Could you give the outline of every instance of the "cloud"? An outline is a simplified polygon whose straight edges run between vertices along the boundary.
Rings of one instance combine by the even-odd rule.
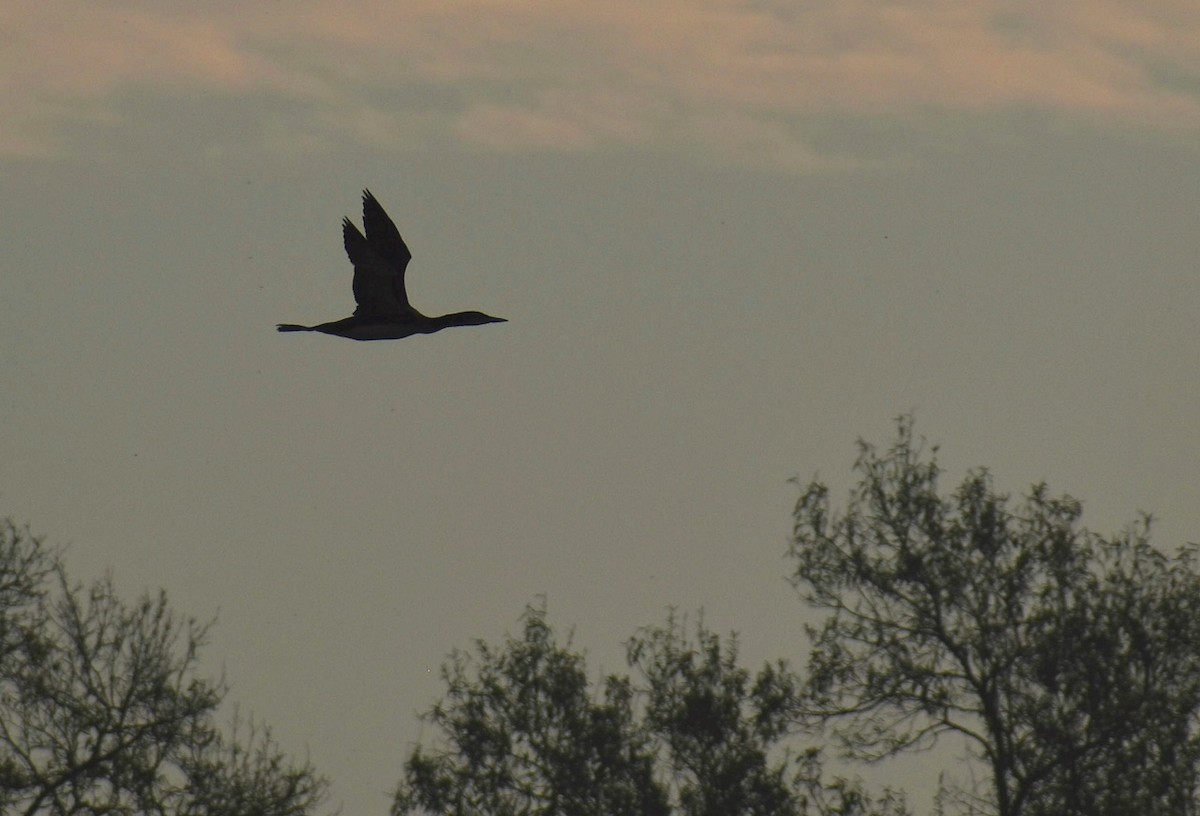
[[[1200,8],[1193,0],[1159,0],[1151,5],[1105,0],[923,0],[917,3],[882,0],[587,0],[350,0],[336,4],[310,0],[254,3],[110,2],[48,6],[36,0],[15,0],[0,13],[0,149],[11,155],[52,151],[68,137],[72,119],[114,120],[123,113],[117,99],[127,93],[269,95],[302,102],[311,113],[311,134],[297,134],[297,143],[332,145],[343,139],[409,144],[418,139],[452,140],[490,150],[586,150],[607,144],[662,146],[686,144],[729,154],[766,151],[785,164],[821,163],[804,138],[806,119],[816,116],[918,116],[933,112],[989,113],[1017,107],[1123,125],[1191,130],[1200,124]]]

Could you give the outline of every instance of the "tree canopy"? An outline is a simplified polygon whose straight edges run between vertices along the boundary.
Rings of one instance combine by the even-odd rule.
[[[693,641],[672,616],[664,626],[641,630],[627,643],[627,659],[635,675],[610,675],[595,685],[589,680],[584,655],[557,641],[542,609],[528,608],[521,638],[510,638],[498,649],[478,641],[473,653],[455,652],[442,670],[448,693],[424,715],[439,733],[433,747],[416,746],[407,759],[392,816],[417,813],[446,814],[608,816],[656,814],[778,816],[901,816],[903,804],[889,793],[876,803],[852,780],[822,780],[817,750],[793,751],[785,741],[794,691],[792,674],[780,663],[753,673],[738,664],[735,639],[726,642],[700,625]]]
[[[796,673],[781,659],[751,670],[740,663],[736,635],[720,637],[699,621],[692,629],[675,617],[635,632],[625,644],[626,671],[593,677],[584,653],[557,636],[543,607],[526,608],[520,636],[453,652],[441,669],[445,695],[423,715],[432,735],[407,753],[391,816],[908,816],[903,796],[886,789],[872,796],[859,780],[827,774],[829,747],[849,761],[877,762],[951,738],[967,747],[970,770],[984,770],[982,785],[943,784],[934,803],[937,816],[1124,816],[1200,814],[1200,581],[1196,544],[1166,554],[1151,544],[1149,515],[1106,537],[1082,526],[1082,503],[1038,483],[1016,498],[997,490],[987,469],[971,471],[953,489],[943,490],[936,449],[915,438],[911,418],[901,417],[896,440],[885,451],[860,441],[854,483],[841,510],[819,480],[800,487],[789,551],[790,580],[811,609],[806,672]],[[210,626],[176,615],[162,592],[127,605],[107,578],[86,587],[70,582],[60,557],[25,529],[0,521],[0,812],[24,814],[153,814],[157,816],[306,816],[322,805],[327,785],[308,763],[288,759],[267,730],[237,719],[226,729],[213,722],[228,688],[195,672]]]
[[[944,734],[962,735],[991,773],[991,791],[960,791],[970,811],[1012,816],[1102,816],[1106,814],[1195,813],[1200,753],[1196,727],[1200,709],[1200,586],[1191,545],[1168,557],[1150,545],[1148,516],[1112,537],[1103,537],[1080,526],[1081,504],[1068,496],[1053,497],[1044,484],[1036,484],[1018,502],[996,491],[987,471],[972,472],[949,496],[939,492],[936,448],[926,451],[913,437],[911,418],[901,418],[897,442],[883,454],[863,442],[855,468],[859,479],[843,512],[831,511],[827,487],[816,481],[807,486],[795,509],[793,581],[807,602],[828,613],[821,625],[807,628],[812,644],[801,714],[827,725],[848,756],[871,760],[930,745]]]
[[[117,595],[110,578],[85,587],[71,583],[58,554],[45,549],[40,539],[7,520],[0,522],[0,811],[12,814],[154,814],[158,816],[302,816],[314,812],[325,796],[326,784],[307,763],[293,763],[278,748],[269,730],[235,720],[229,731],[217,726],[213,719],[226,691],[225,684],[198,677],[195,670],[209,627],[177,616],[162,592],[127,606]]]

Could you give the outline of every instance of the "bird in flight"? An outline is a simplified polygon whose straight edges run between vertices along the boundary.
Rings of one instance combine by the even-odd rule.
[[[508,321],[476,311],[466,311],[431,317],[421,313],[410,305],[405,287],[404,276],[411,254],[394,223],[371,192],[363,190],[363,220],[365,235],[347,218],[343,218],[343,235],[346,252],[354,267],[353,292],[358,306],[351,317],[311,326],[292,324],[276,324],[279,332],[314,331],[356,340],[400,339],[415,334],[429,334],[451,326],[469,326]]]

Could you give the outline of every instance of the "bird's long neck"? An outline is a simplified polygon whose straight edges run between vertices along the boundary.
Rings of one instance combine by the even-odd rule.
[[[456,312],[437,316],[429,317],[430,324],[436,330],[449,327],[472,325],[478,325],[478,313],[472,312]]]

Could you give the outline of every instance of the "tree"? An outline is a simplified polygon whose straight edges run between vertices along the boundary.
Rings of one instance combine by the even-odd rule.
[[[672,617],[664,627],[641,630],[628,644],[628,663],[639,670],[640,679],[610,674],[596,689],[588,679],[583,655],[557,643],[542,609],[527,608],[522,638],[509,638],[500,650],[478,641],[473,655],[455,651],[443,669],[447,695],[424,716],[440,731],[440,744],[431,750],[417,745],[406,762],[392,816],[416,813],[567,816],[673,814],[700,816],[843,814],[903,814],[901,804],[892,796],[877,805],[852,782],[840,779],[823,786],[816,750],[793,756],[780,743],[786,733],[795,681],[783,665],[768,666],[756,675],[737,665],[736,642],[722,647],[720,639],[700,626],[694,644]]]
[[[799,751],[789,742],[799,681],[783,660],[765,665],[755,675],[738,663],[737,636],[731,636],[725,644],[700,621],[693,641],[672,613],[664,626],[642,629],[628,642],[627,659],[642,679],[638,686],[643,706],[643,726],[653,737],[665,781],[679,812],[688,816],[723,816],[730,814],[818,816],[903,816],[907,813],[902,796],[888,790],[876,801],[854,780],[823,775],[820,748],[810,746]]]
[[[127,606],[117,596],[110,578],[86,588],[70,582],[58,553],[49,551],[38,538],[7,520],[0,522],[0,812],[16,814],[142,814],[202,816],[300,816],[314,811],[325,795],[326,784],[307,763],[296,766],[280,752],[269,731],[250,725],[242,742],[238,717],[229,735],[215,725],[212,718],[226,691],[225,684],[196,677],[195,668],[209,628],[191,619],[180,620],[171,609],[164,592]]]
[[[795,559],[794,583],[807,602],[830,613],[821,627],[807,627],[812,646],[803,714],[830,726],[842,750],[853,758],[872,760],[930,746],[943,734],[960,734],[990,772],[991,790],[973,797],[969,809],[1011,816],[1196,813],[1200,772],[1200,586],[1191,545],[1168,558],[1149,544],[1149,516],[1117,536],[1104,538],[1080,527],[1081,505],[1069,496],[1051,498],[1045,484],[1036,484],[1018,504],[995,491],[988,471],[972,472],[949,497],[939,494],[936,447],[927,454],[913,438],[911,418],[901,417],[897,442],[883,455],[862,441],[855,469],[859,477],[844,513],[831,512],[826,486],[811,482],[797,503],[791,556]]]

